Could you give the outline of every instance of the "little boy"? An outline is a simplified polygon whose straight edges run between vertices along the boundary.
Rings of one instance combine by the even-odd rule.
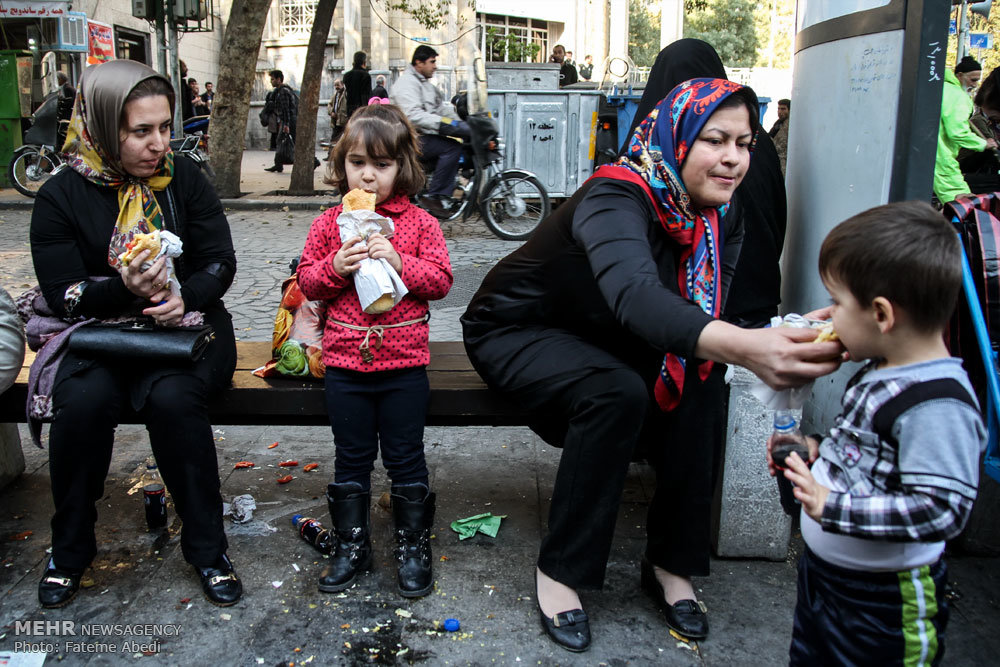
[[[835,330],[853,361],[870,360],[848,383],[836,422],[821,444],[809,437],[812,470],[796,455],[789,456],[784,476],[796,485],[794,493],[802,505],[801,528],[807,548],[799,563],[798,594],[790,653],[791,665],[902,664],[936,665],[943,655],[948,609],[944,594],[947,570],[942,557],[946,541],[960,533],[971,511],[977,488],[980,451],[985,447],[985,434],[975,395],[959,359],[950,357],[942,337],[962,285],[960,250],[956,236],[940,214],[923,202],[906,202],[872,208],[838,225],[826,238],[820,252],[819,271],[833,302],[831,313]]]

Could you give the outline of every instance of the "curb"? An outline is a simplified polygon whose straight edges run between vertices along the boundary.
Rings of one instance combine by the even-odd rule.
[[[225,210],[308,210],[321,211],[336,205],[334,201],[328,199],[318,200],[312,197],[307,201],[292,199],[263,200],[259,199],[221,199],[220,202]],[[0,201],[0,210],[31,210],[35,201],[24,196],[23,201]]]

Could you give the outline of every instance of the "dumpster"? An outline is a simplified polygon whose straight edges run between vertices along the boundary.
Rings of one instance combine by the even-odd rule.
[[[10,164],[14,150],[22,145],[21,126],[21,118],[29,116],[31,112],[31,77],[33,60],[31,51],[15,50],[0,51],[0,164],[5,166]],[[0,173],[0,185],[5,187],[10,185],[7,181],[7,171],[5,167]]]
[[[569,197],[592,174],[595,155],[595,142],[598,119],[598,108],[603,95],[597,90],[563,90],[542,91],[526,90],[491,90],[488,94],[488,106],[499,127],[500,134],[506,146],[504,152],[504,168],[520,168],[533,172],[545,186],[550,197]]]

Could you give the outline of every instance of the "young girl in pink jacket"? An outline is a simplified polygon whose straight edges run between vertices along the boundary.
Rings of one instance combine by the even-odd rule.
[[[358,236],[341,243],[337,221],[342,205],[326,211],[312,223],[298,269],[298,282],[306,298],[328,302],[323,344],[326,401],[336,449],[334,480],[328,487],[328,502],[337,542],[317,585],[321,592],[339,592],[353,585],[358,573],[371,569],[370,513],[370,475],[379,449],[391,483],[392,507],[397,539],[398,590],[405,597],[424,597],[433,587],[430,535],[435,506],[423,450],[423,434],[429,394],[426,366],[429,362],[428,335],[429,301],[445,297],[453,282],[447,247],[437,219],[408,201],[423,185],[425,175],[418,161],[418,143],[415,131],[396,105],[372,105],[359,109],[351,118],[329,161],[330,180],[343,194],[356,187],[376,194],[376,212],[394,220],[392,239],[373,233],[364,244]],[[399,275],[409,291],[395,307],[381,315],[364,313],[352,280],[362,258],[385,259]]]

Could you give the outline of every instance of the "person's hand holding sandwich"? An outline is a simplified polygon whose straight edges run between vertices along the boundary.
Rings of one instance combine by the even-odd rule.
[[[146,270],[141,269],[148,259],[160,253],[159,231],[155,231],[149,234],[138,234],[130,245],[129,249],[120,256],[122,263],[122,277],[127,289],[135,295],[148,300],[156,305],[143,309],[142,313],[153,318],[157,324],[171,326],[179,324],[185,313],[185,305],[179,294],[173,294],[168,283],[169,278],[165,255],[156,258]]]

